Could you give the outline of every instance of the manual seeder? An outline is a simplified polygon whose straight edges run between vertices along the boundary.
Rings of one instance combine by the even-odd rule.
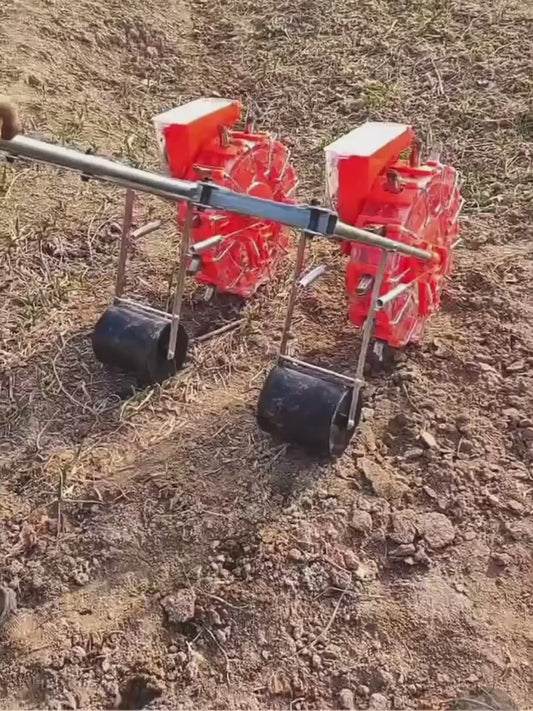
[[[0,152],[12,158],[25,158],[77,171],[84,177],[104,180],[127,188],[125,211],[114,300],[97,323],[92,338],[97,359],[135,373],[141,384],[159,383],[177,371],[186,359],[188,337],[180,321],[186,274],[210,288],[248,298],[271,276],[273,269],[288,247],[287,227],[301,231],[278,360],[265,381],[259,397],[257,416],[261,429],[321,454],[337,456],[344,451],[358,424],[361,410],[364,365],[372,338],[378,354],[385,343],[396,348],[418,340],[428,319],[439,306],[442,287],[452,265],[452,251],[458,237],[458,216],[462,205],[457,172],[434,156],[422,163],[418,143],[410,126],[388,123],[365,123],[326,148],[327,186],[331,208],[294,203],[296,179],[287,148],[268,134],[254,132],[251,125],[235,130],[241,112],[239,103],[222,99],[199,99],[154,118],[157,136],[169,175],[157,174],[20,135],[0,142]],[[340,240],[342,251],[347,255],[346,284],[351,322],[362,329],[362,342],[353,375],[339,374],[293,357],[288,352],[289,336],[298,290],[313,283],[324,270],[320,266],[303,273],[307,241],[318,236]],[[177,220],[183,234],[171,311],[165,312],[123,297],[127,253],[131,240],[160,226],[156,222],[131,232],[131,224],[135,189],[179,202]]]

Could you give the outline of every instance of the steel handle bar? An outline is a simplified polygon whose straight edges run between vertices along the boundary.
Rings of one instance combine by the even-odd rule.
[[[11,140],[0,140],[0,152],[12,157],[19,157],[79,172],[82,176],[97,179],[150,193],[165,198],[185,200],[208,207],[237,213],[277,222],[313,234],[339,238],[351,242],[358,242],[391,251],[399,252],[426,261],[439,259],[433,252],[408,245],[344,223],[338,220],[337,215],[328,209],[311,206],[288,204],[242,194],[209,182],[195,182],[172,178],[164,175],[132,167],[102,157],[81,152],[21,135],[17,135]]]

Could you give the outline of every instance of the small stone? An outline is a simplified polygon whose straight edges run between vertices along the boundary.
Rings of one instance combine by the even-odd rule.
[[[387,711],[390,707],[389,701],[386,696],[380,693],[375,693],[370,696],[368,708],[376,711]]]
[[[349,570],[356,570],[358,567],[360,562],[358,558],[354,552],[350,550],[346,550],[343,555],[345,567]]]
[[[311,665],[314,669],[319,670],[322,666],[322,661],[321,656],[315,653],[312,657],[311,660]]]
[[[344,590],[348,589],[351,585],[352,581],[352,577],[349,572],[341,569],[334,569],[331,574],[331,581],[334,587]]]
[[[390,501],[399,499],[404,495],[408,488],[403,482],[398,481],[392,473],[373,460],[363,457],[358,461],[358,465],[366,478],[370,483],[375,494]]]
[[[458,448],[458,453],[470,454],[474,451],[474,446],[472,442],[471,441],[467,439],[462,439]]]
[[[380,528],[372,532],[371,540],[377,543],[384,543],[386,540],[386,535],[384,530]]]
[[[215,629],[214,634],[219,643],[223,644],[227,642],[228,636],[228,628],[224,628],[226,629]]]
[[[514,522],[507,527],[507,530],[514,540],[525,540],[533,544],[533,517],[529,517],[529,518]]]
[[[416,515],[414,511],[409,509],[393,514],[391,520],[392,530],[389,536],[391,540],[397,543],[404,544],[413,542],[416,534]]]
[[[329,644],[323,652],[323,656],[325,659],[332,660],[340,658],[342,651],[339,646],[333,644]]]
[[[408,419],[404,412],[400,412],[395,415],[390,421],[390,425],[394,428],[399,429],[406,427],[409,423]]]
[[[361,581],[367,581],[375,579],[377,576],[377,566],[374,561],[369,561],[365,563],[360,563],[357,569],[354,574],[357,579]]]
[[[300,562],[304,559],[304,555],[303,554],[299,549],[295,548],[291,548],[288,553],[288,558],[295,562]]]
[[[423,546],[418,546],[414,556],[414,562],[429,566],[431,562],[429,557],[426,552]]]
[[[349,688],[344,688],[339,691],[339,700],[340,708],[344,709],[349,711],[355,709],[354,696],[353,692]]]
[[[86,651],[80,646],[75,645],[77,646],[73,646],[70,653],[80,661],[82,661],[86,656]]]
[[[419,447],[414,447],[406,450],[403,455],[402,459],[407,462],[416,460],[420,458],[424,455],[424,450]]]
[[[533,427],[526,427],[520,429],[520,435],[522,439],[526,442],[533,442]]]
[[[360,696],[365,697],[365,698],[369,696],[370,692],[370,690],[368,686],[364,685],[359,685],[357,691]]]
[[[406,369],[397,372],[396,375],[400,381],[408,382],[412,382],[416,380],[416,371],[410,369]]]
[[[218,611],[212,608],[208,611],[208,618],[210,623],[215,626],[220,626],[223,624],[222,620]]]
[[[17,602],[16,593],[9,587],[0,585],[0,626],[5,622],[9,615],[17,609]]]
[[[42,79],[35,74],[31,73],[27,75],[27,82],[29,86],[36,89],[41,88],[45,85]]]
[[[402,544],[398,546],[394,549],[390,551],[389,555],[393,558],[404,558],[411,555],[414,555],[416,550],[415,545],[412,543],[408,544]]]
[[[519,514],[523,513],[525,507],[522,503],[514,499],[510,499],[507,503],[508,508],[512,511],[517,514]]]
[[[525,369],[526,368],[526,364],[524,360],[518,360],[505,366],[506,372],[509,373],[514,373],[519,372]]]
[[[176,664],[181,666],[187,663],[188,659],[188,655],[185,652],[181,651],[176,654],[176,659],[175,657]]]
[[[262,650],[261,653],[262,658],[266,661],[268,661],[270,658],[270,653],[266,650]]]
[[[437,492],[432,488],[428,486],[423,486],[423,490],[429,498],[435,500],[439,497],[438,496]]]
[[[376,681],[379,688],[389,688],[394,686],[394,677],[388,670],[379,669],[376,674]]]
[[[487,363],[479,362],[478,361],[478,366],[481,371],[493,374],[499,377],[501,377],[499,372],[492,366]]]
[[[500,499],[495,495],[489,492],[485,494],[485,498],[488,503],[492,506],[496,508],[500,507],[501,505]]]
[[[420,431],[419,440],[426,448],[433,449],[437,447],[437,442],[434,436],[429,432],[425,430]]]
[[[432,512],[419,516],[417,520],[417,528],[419,532],[433,549],[437,549],[442,548],[452,543],[455,537],[455,529],[448,517],[441,513]]]
[[[171,624],[178,624],[186,622],[193,618],[195,614],[195,608],[196,596],[194,590],[190,588],[184,588],[177,591],[174,595],[164,598],[161,603],[166,613],[168,620]]]
[[[65,690],[64,693],[65,700],[64,705],[67,709],[76,710],[78,706],[76,698],[74,694],[70,690]]]
[[[497,565],[503,568],[507,568],[512,562],[512,559],[510,555],[505,553],[499,553],[495,552],[491,554],[491,560]]]
[[[519,411],[515,408],[507,408],[502,411],[502,415],[511,420],[512,421],[516,421],[518,420],[520,415]]]
[[[11,562],[9,566],[9,570],[11,574],[15,576],[20,574],[24,569],[24,565],[19,560],[15,558]]]
[[[75,572],[72,577],[73,580],[77,585],[82,586],[86,585],[89,581],[89,577],[86,573],[82,572]]]
[[[273,674],[270,678],[268,682],[268,688],[271,693],[278,696],[287,695],[292,692],[292,688],[289,680],[283,672],[280,671]]]
[[[111,666],[110,662],[108,658],[104,658],[102,661],[101,666],[103,672],[106,673],[110,671],[111,667]]]
[[[371,532],[372,528],[372,518],[370,514],[366,511],[355,509],[350,522],[350,526],[356,531],[367,534]]]

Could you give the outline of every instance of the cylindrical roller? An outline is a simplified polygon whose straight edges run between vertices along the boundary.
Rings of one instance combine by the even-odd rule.
[[[258,423],[261,429],[278,436],[285,441],[303,446],[307,450],[334,457],[339,456],[344,452],[354,432],[360,418],[361,406],[361,394],[359,394],[355,417],[355,424],[353,428],[348,429],[348,419],[352,390],[345,384],[333,382],[295,369],[277,365],[270,372],[260,393],[257,414]]]
[[[143,313],[128,307],[113,305],[105,311],[95,326],[92,340],[95,356],[101,362],[135,374],[140,385],[144,386],[163,382],[181,368],[185,360],[188,342],[187,334],[181,323],[179,326],[174,359],[168,360],[167,355],[170,331],[170,321],[154,314]]]

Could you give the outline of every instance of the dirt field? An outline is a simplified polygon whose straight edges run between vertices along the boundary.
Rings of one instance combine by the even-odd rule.
[[[532,4],[526,0],[224,0],[218,4],[202,0],[3,0],[0,9],[0,90],[19,101],[28,132],[152,168],[159,165],[150,116],[188,99],[214,94],[243,99],[262,127],[276,132],[291,146],[300,178],[299,199],[323,196],[323,145],[366,118],[413,122],[425,140],[443,142],[446,158],[464,174],[463,246],[443,303],[420,348],[400,354],[395,369],[371,376],[362,428],[344,457],[333,464],[316,462],[276,444],[256,428],[254,411],[259,389],[278,342],[292,258],[245,311],[245,328],[194,348],[190,366],[164,387],[131,394],[130,384],[94,362],[90,332],[112,293],[122,201],[121,191],[40,166],[5,166],[0,174],[0,582],[16,591],[19,609],[1,627],[0,682],[3,708],[304,708],[443,709],[456,697],[470,697],[492,687],[506,690],[519,708],[530,707],[533,694],[533,472],[533,229],[533,85]],[[338,266],[302,301],[296,321],[299,351],[341,370],[353,367],[358,339],[345,317],[342,260],[333,246],[314,247]],[[135,246],[129,290],[156,305],[166,302],[174,236],[170,223],[164,235]],[[187,308],[193,333],[216,324],[212,310],[202,308],[191,290]],[[145,198],[136,216],[140,225],[154,215],[172,218],[172,208]],[[61,530],[57,531],[59,481],[62,485]]]

